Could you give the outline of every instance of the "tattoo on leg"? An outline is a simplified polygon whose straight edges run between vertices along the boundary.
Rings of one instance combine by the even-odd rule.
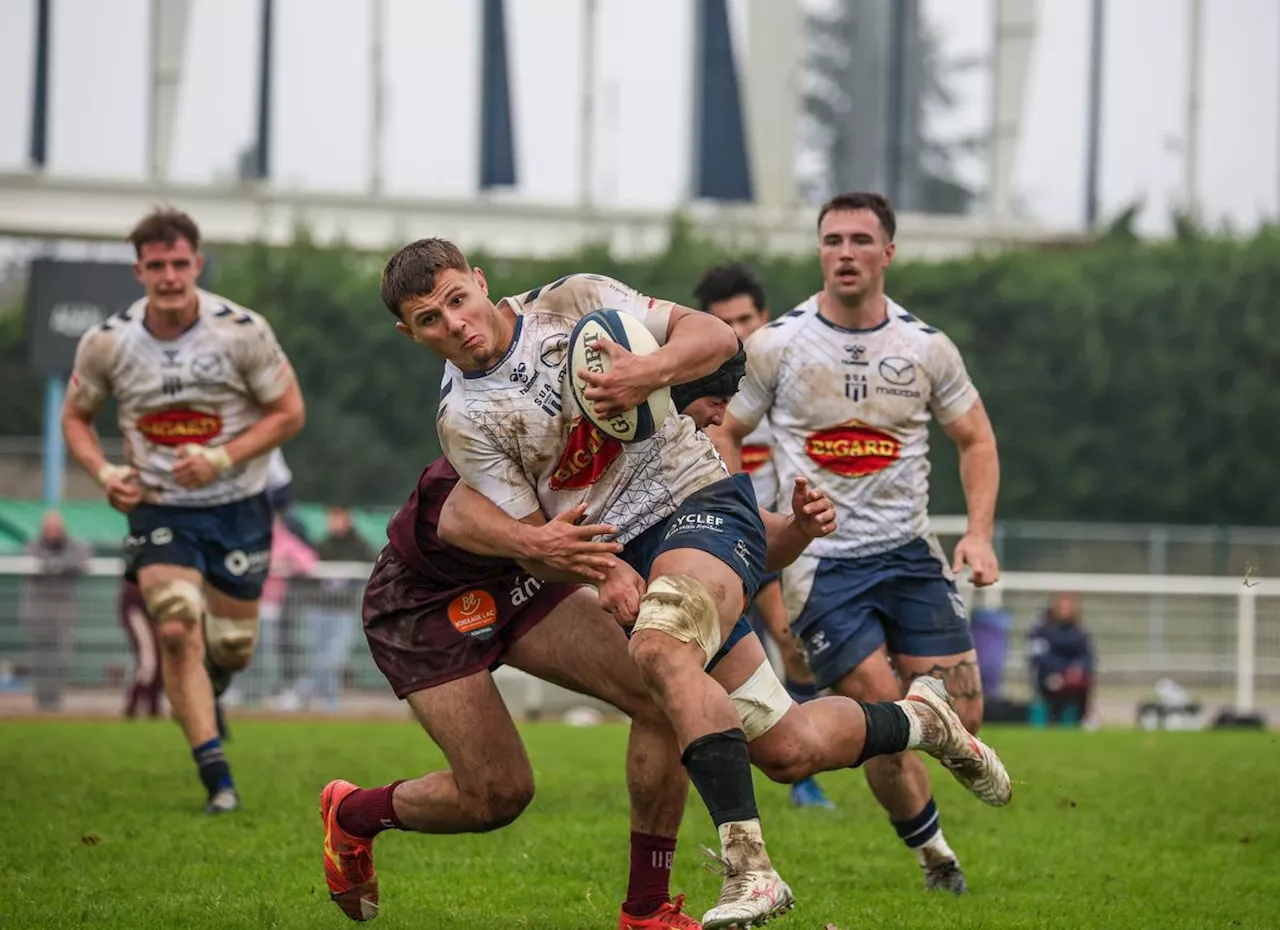
[[[981,679],[976,661],[961,660],[950,664],[937,663],[925,670],[909,674],[908,685],[917,678],[927,676],[940,679],[946,686],[948,694],[955,700],[969,700],[979,698],[982,694]]]

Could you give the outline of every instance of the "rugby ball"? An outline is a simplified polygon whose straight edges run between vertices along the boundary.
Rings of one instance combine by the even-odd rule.
[[[641,320],[631,315],[610,309],[600,309],[587,314],[575,326],[569,341],[570,383],[576,401],[584,416],[603,433],[624,443],[638,442],[650,438],[656,433],[670,413],[671,404],[669,388],[664,387],[655,391],[637,407],[620,413],[608,419],[601,418],[595,412],[593,403],[584,397],[584,392],[589,386],[578,374],[583,370],[600,373],[608,370],[610,358],[595,345],[601,337],[607,338],[636,355],[643,356],[658,351],[658,343]]]

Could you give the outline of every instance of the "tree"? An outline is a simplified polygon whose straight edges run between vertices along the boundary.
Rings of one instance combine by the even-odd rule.
[[[837,192],[858,189],[888,190],[890,183],[891,86],[892,82],[895,4],[901,5],[903,76],[899,117],[899,209],[936,213],[963,214],[970,210],[977,194],[955,177],[956,157],[983,144],[977,139],[940,139],[928,133],[928,114],[953,109],[955,101],[947,82],[957,70],[974,66],[973,62],[947,62],[942,55],[940,36],[920,17],[918,0],[834,0],[826,7],[806,12],[802,140],[810,149],[802,163],[800,186],[805,198],[818,203]]]

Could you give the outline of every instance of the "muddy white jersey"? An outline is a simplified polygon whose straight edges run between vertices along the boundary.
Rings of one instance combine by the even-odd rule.
[[[611,309],[640,318],[661,345],[666,342],[673,303],[651,299],[610,278],[579,273],[505,301],[517,313],[513,342],[503,358],[488,371],[465,373],[447,364],[437,422],[442,449],[463,480],[518,520],[540,511],[549,518],[581,503],[587,506],[586,521],[610,523],[619,529],[618,540],[625,543],[672,514],[687,496],[727,476],[727,468],[709,440],[696,430],[690,417],[670,415],[652,438],[627,445],[602,433],[583,416],[568,383],[568,339],[577,321],[595,309]]]
[[[785,501],[780,500],[778,481],[776,469],[772,461],[773,437],[767,414],[760,421],[744,440],[741,451],[741,460],[742,470],[750,475],[758,502],[760,507],[771,510],[781,507],[789,511],[789,494]]]
[[[774,438],[773,458],[780,487],[787,488],[801,474],[825,489],[836,508],[838,527],[834,534],[811,542],[806,554],[828,558],[855,558],[886,551],[930,534],[928,518],[928,422],[931,416],[946,425],[968,411],[979,398],[956,347],[947,336],[889,300],[887,321],[871,330],[852,330],[837,326],[819,315],[816,296],[751,336],[747,343],[747,373],[728,411],[745,425],[754,426],[768,415]]]
[[[124,437],[126,462],[138,470],[146,502],[165,505],[207,507],[244,499],[262,492],[266,486],[269,456],[264,455],[239,464],[199,489],[183,489],[172,475],[180,446],[189,443],[218,446],[229,442],[262,417],[262,407],[280,398],[294,379],[293,371],[269,324],[259,315],[211,293],[198,290],[199,314],[195,324],[175,339],[157,340],[144,325],[144,298],[85,333],[79,341],[69,392],[74,404],[85,410],[98,410],[109,395],[116,397],[119,428]]]

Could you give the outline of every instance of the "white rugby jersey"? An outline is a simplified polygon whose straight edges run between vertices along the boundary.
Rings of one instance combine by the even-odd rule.
[[[727,476],[727,469],[709,439],[697,431],[690,417],[670,415],[653,438],[626,445],[600,432],[582,415],[568,383],[568,339],[577,321],[595,309],[613,309],[641,319],[660,344],[665,343],[672,303],[649,298],[610,278],[579,273],[505,301],[517,312],[513,343],[501,361],[485,372],[465,373],[447,364],[436,422],[443,450],[464,481],[518,520],[541,510],[548,518],[585,502],[587,522],[607,522],[619,528],[618,540],[625,543],[673,513],[691,494]]]
[[[789,511],[790,501],[789,492],[783,500],[779,489],[777,473],[772,460],[773,437],[767,414],[743,441],[741,456],[742,470],[750,475],[760,507],[771,510],[778,508]]]
[[[774,438],[773,458],[780,487],[789,488],[799,474],[824,488],[836,507],[838,529],[831,535],[813,541],[805,552],[817,557],[854,558],[889,550],[930,534],[928,519],[928,421],[931,415],[945,425],[965,414],[979,398],[956,347],[948,337],[889,300],[887,321],[871,330],[848,330],[819,316],[816,296],[751,336],[747,343],[747,374],[728,411],[741,422],[752,427],[768,415]]]
[[[195,324],[175,339],[157,340],[144,325],[145,297],[84,334],[79,341],[70,388],[87,404],[96,406],[113,394],[118,401],[118,422],[125,441],[125,460],[139,472],[146,502],[166,505],[208,507],[244,499],[262,492],[266,485],[269,455],[242,462],[199,489],[183,489],[171,474],[181,446],[188,443],[216,446],[226,444],[262,417],[261,407],[280,398],[294,379],[293,370],[264,317],[208,292],[198,291],[199,315]]]

